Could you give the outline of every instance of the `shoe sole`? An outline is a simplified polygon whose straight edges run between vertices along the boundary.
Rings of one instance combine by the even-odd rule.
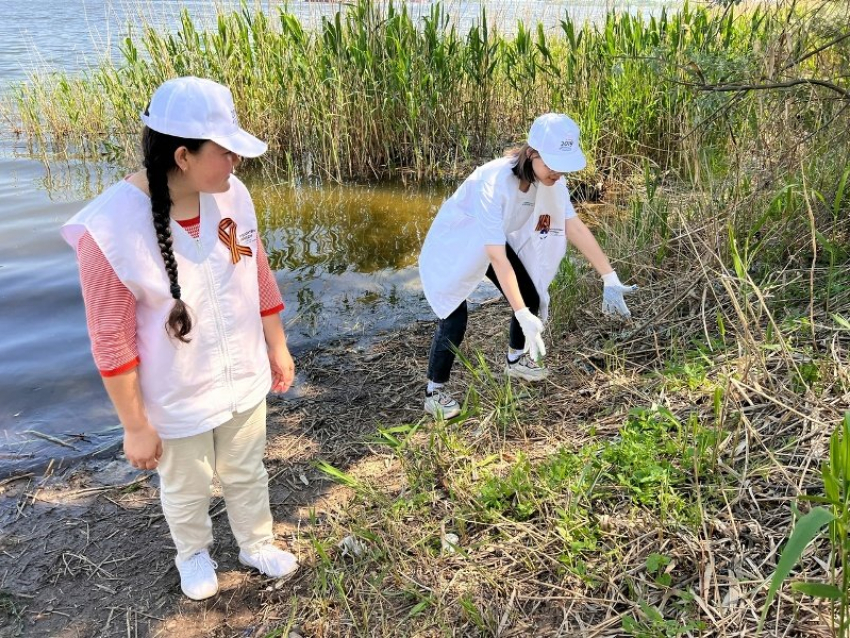
[[[241,564],[252,569],[256,570],[263,575],[269,578],[282,579],[290,576],[297,572],[300,567],[300,563],[295,563],[293,569],[279,576],[272,576],[265,573],[255,566],[247,562],[239,554],[238,560]]]
[[[440,410],[429,410],[426,406],[425,412],[433,417],[433,418],[438,419],[448,420],[455,417],[459,415],[461,411],[459,407],[454,409],[447,412]]]
[[[549,375],[548,371],[539,375],[533,375],[525,373],[506,367],[505,370],[506,375],[513,378],[517,378],[532,382],[545,380]]]
[[[197,597],[191,595],[181,588],[182,593],[188,598],[195,601],[200,601],[205,600],[211,598],[215,596],[219,593],[219,588],[217,584],[216,589],[213,593],[208,595]]]

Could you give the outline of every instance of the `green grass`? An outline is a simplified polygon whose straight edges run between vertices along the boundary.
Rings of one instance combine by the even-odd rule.
[[[551,583],[554,587],[579,587],[588,592],[604,591],[616,566],[630,550],[622,541],[622,526],[642,521],[664,521],[665,534],[675,538],[676,530],[698,529],[700,519],[688,494],[694,490],[697,467],[703,481],[716,481],[712,470],[711,432],[692,420],[682,421],[666,408],[652,406],[629,412],[615,437],[597,437],[576,448],[565,447],[531,458],[523,452],[490,454],[469,438],[474,422],[433,423],[424,431],[420,425],[378,430],[375,437],[396,460],[404,478],[400,492],[377,499],[361,489],[343,518],[334,519],[312,538],[317,574],[313,582],[313,605],[325,615],[359,616],[353,635],[362,635],[382,623],[393,628],[395,620],[436,619],[443,627],[466,627],[467,635],[489,635],[502,617],[479,596],[482,587],[499,587],[476,566],[498,546],[512,561],[498,564],[494,577],[509,580],[522,574]],[[638,618],[624,620],[623,630],[642,636],[651,629],[672,632],[674,627],[698,627],[700,622],[686,617],[693,612],[684,602],[671,619],[648,606]],[[462,582],[482,578],[477,586],[456,597],[446,598],[421,581],[425,564],[433,575],[447,570]],[[657,552],[647,554],[641,570],[659,591],[674,587],[671,557]],[[353,561],[344,559],[333,544],[349,532],[364,540],[369,551]],[[457,554],[445,554],[439,538],[448,530],[460,536]],[[711,509],[721,507],[720,499],[709,499],[704,505]],[[417,635],[403,631],[394,635]]]

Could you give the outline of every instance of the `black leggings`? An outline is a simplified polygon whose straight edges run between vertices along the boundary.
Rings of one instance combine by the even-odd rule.
[[[439,321],[430,349],[428,372],[428,379],[436,383],[444,383],[448,381],[455,356],[452,346],[459,348],[464,338],[468,319],[467,303],[465,299],[449,316]],[[522,298],[531,312],[537,316],[539,308],[539,295],[524,266],[510,246],[505,245],[507,257],[515,272]],[[525,348],[525,338],[520,325],[512,314],[509,340],[510,348],[518,350]],[[503,292],[491,264],[486,273],[486,277],[492,281],[501,292]]]

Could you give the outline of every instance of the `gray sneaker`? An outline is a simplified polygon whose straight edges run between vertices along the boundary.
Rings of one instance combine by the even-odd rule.
[[[510,377],[523,379],[529,381],[541,381],[547,378],[549,374],[548,368],[538,365],[527,353],[523,353],[516,362],[507,361],[505,369],[505,373]]]
[[[424,410],[436,418],[441,418],[447,420],[457,416],[460,412],[460,407],[457,401],[452,398],[449,394],[438,388],[428,395],[427,391],[424,403]]]

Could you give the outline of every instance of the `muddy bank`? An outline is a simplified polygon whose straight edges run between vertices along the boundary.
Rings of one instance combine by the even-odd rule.
[[[237,561],[237,549],[227,524],[224,504],[217,489],[211,506],[216,543],[211,552],[219,567],[221,593],[209,601],[193,602],[182,596],[173,559],[173,548],[158,502],[157,475],[132,469],[117,452],[106,458],[90,459],[65,469],[53,465],[44,471],[5,478],[0,488],[0,636],[66,637],[117,636],[264,636],[283,620],[274,614],[275,605],[293,596],[309,595],[315,559],[309,532],[320,534],[323,515],[344,505],[352,495],[313,466],[319,459],[346,471],[357,466],[360,472],[381,474],[389,461],[367,441],[379,425],[414,423],[422,418],[421,397],[433,322],[418,322],[407,329],[378,338],[367,344],[350,339],[318,347],[297,357],[298,385],[292,397],[270,399],[266,463],[271,479],[271,500],[277,537],[299,556],[303,567],[292,580],[280,584],[245,570]],[[482,348],[506,330],[509,309],[502,303],[486,304],[471,316],[472,343]],[[464,375],[458,374],[458,390],[465,388]],[[494,366],[502,351],[493,349]]]

